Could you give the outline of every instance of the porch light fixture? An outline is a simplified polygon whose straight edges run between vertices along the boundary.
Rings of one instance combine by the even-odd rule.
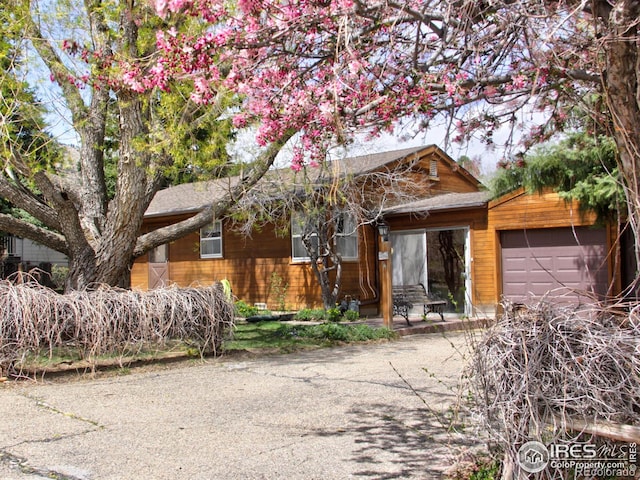
[[[388,224],[383,221],[381,221],[377,223],[377,225],[378,233],[384,242],[388,242],[390,228]]]

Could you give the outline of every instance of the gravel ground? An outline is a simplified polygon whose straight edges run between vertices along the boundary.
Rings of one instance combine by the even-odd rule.
[[[330,479],[444,478],[443,472],[461,451],[475,446],[480,441],[469,419],[458,423],[460,433],[447,432],[450,412],[457,404],[458,386],[466,349],[465,335],[458,333],[407,336],[395,342],[350,346],[247,359],[230,357],[202,362],[189,362],[148,369],[132,369],[128,375],[91,378],[68,377],[36,382],[8,382],[0,385],[0,480],[16,480],[54,478],[59,480],[196,479]]]

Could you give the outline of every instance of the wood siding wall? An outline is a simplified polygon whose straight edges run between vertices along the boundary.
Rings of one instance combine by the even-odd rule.
[[[245,237],[229,229],[228,224],[223,222],[223,258],[199,258],[199,233],[194,233],[169,244],[169,282],[182,286],[198,284],[207,284],[224,279],[229,280],[235,296],[251,304],[257,302],[266,303],[270,309],[277,310],[281,304],[274,279],[275,274],[286,286],[285,307],[293,309],[322,306],[319,286],[309,263],[295,263],[291,261],[291,241],[289,235],[278,236],[272,227],[266,227],[249,237]],[[375,233],[372,227],[362,227],[359,231],[359,261],[344,261],[341,297],[349,295],[367,304],[377,301],[377,283]],[[136,261],[133,267],[131,284],[133,288],[148,289],[148,256],[143,256]],[[161,225],[156,223],[147,227],[153,229]]]
[[[278,236],[272,228],[265,228],[248,239],[224,227],[223,232],[223,259],[199,259],[199,235],[195,233],[169,245],[169,275],[172,282],[185,286],[197,283],[206,284],[226,278],[230,280],[235,296],[250,303],[262,302],[277,310],[279,302],[272,277],[275,273],[287,286],[285,302],[288,308],[320,307],[321,299],[318,284],[308,263],[292,263],[291,258],[291,242],[289,236]],[[582,215],[575,203],[568,204],[555,193],[529,194],[519,191],[492,202],[485,208],[478,208],[435,212],[422,217],[411,214],[398,215],[387,219],[393,231],[419,229],[469,227],[470,231],[472,303],[476,314],[493,315],[500,301],[502,286],[500,258],[500,231],[512,230],[593,225],[594,215]],[[345,261],[341,296],[352,296],[362,301],[365,306],[378,307],[378,290],[379,286],[376,235],[373,227],[362,227],[359,231],[359,261]],[[148,288],[148,266],[146,255],[135,263],[132,270],[132,287],[144,289]],[[620,291],[620,272],[615,268],[615,229],[611,226],[608,230],[608,247],[612,253],[609,263],[610,279],[614,280],[614,294]],[[161,223],[147,224],[147,229],[157,228]],[[454,182],[446,179],[442,184]]]

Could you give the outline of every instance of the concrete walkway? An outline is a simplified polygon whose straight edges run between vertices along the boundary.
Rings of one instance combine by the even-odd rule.
[[[431,314],[424,320],[421,315],[414,314],[410,315],[409,320],[412,325],[408,325],[405,319],[400,316],[393,317],[393,330],[401,336],[420,334],[439,333],[484,328],[491,324],[495,321],[487,317],[480,317],[464,318],[454,313],[444,313],[444,321],[436,314]],[[382,317],[369,317],[363,322],[374,327],[382,327],[384,324]]]
[[[104,375],[94,378],[65,377],[37,382],[7,382],[0,385],[0,480],[16,480],[54,478],[60,480],[195,479],[281,479],[410,478],[420,479],[439,478],[460,452],[480,442],[468,420],[458,420],[459,433],[446,431],[451,425],[451,409],[456,409],[459,379],[467,349],[465,333],[411,335],[396,341],[370,345],[357,345],[256,358],[226,358],[131,370],[126,376]]]

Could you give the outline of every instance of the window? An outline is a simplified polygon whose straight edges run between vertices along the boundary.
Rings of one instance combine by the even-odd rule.
[[[309,261],[310,258],[303,242],[302,237],[304,229],[304,221],[300,215],[294,214],[291,219],[291,232],[292,254],[292,261],[297,262]],[[316,250],[318,247],[317,234],[312,234],[312,241]]]
[[[431,160],[430,163],[429,175],[430,177],[437,178],[438,176],[438,164],[437,160]]]
[[[340,212],[336,218],[336,242],[337,252],[341,254],[343,259],[349,259],[353,260],[358,258],[358,236],[357,225],[353,216],[345,212]]]
[[[149,252],[149,263],[168,263],[168,244],[163,244],[158,246]]]
[[[16,248],[16,237],[9,235],[0,235],[0,253],[3,253],[9,256],[18,256],[18,251]]]
[[[220,220],[216,220],[211,224],[200,229],[200,258],[222,258],[222,223]]]
[[[353,260],[358,258],[358,238],[357,225],[352,216],[344,212],[336,214],[335,223],[336,234],[334,239],[336,251],[341,254],[344,260]],[[310,261],[309,255],[302,240],[305,225],[303,220],[300,215],[292,215],[291,225],[292,261],[298,262]],[[322,247],[318,244],[318,237],[314,232],[310,237],[315,249]]]

